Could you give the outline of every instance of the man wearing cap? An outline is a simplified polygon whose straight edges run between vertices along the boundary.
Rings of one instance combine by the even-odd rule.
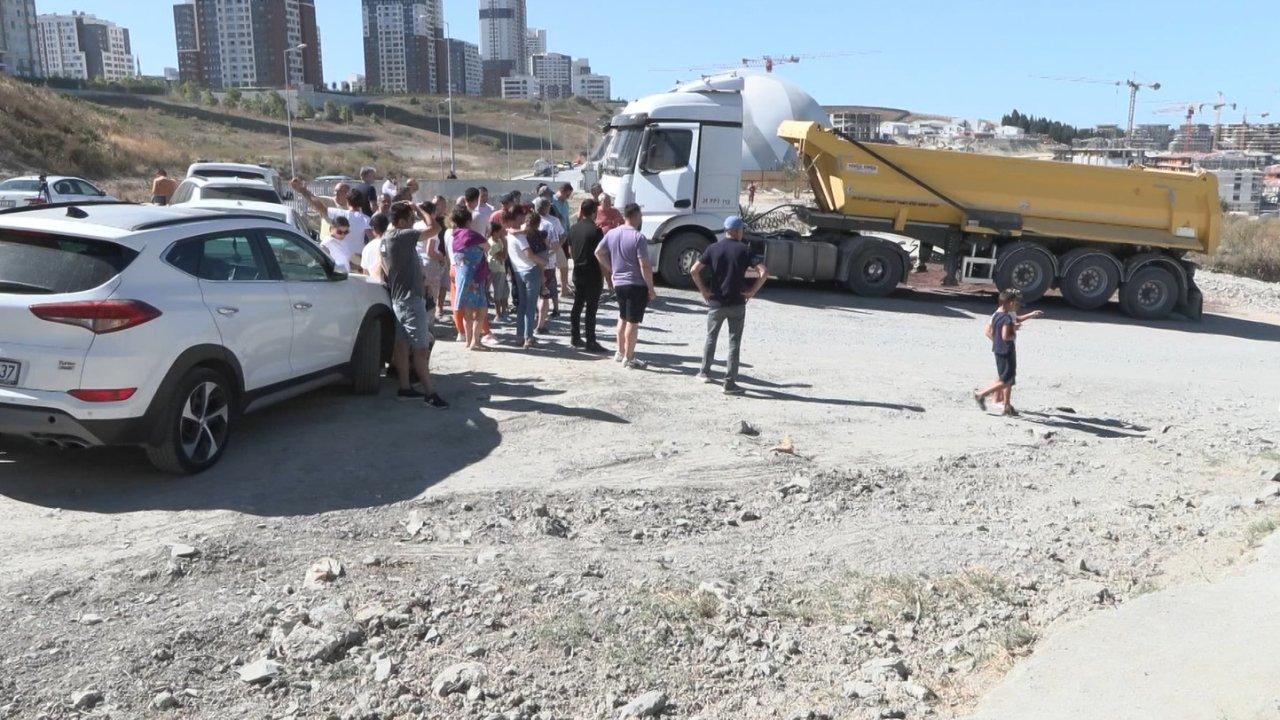
[[[729,349],[723,393],[734,395],[742,392],[736,383],[747,302],[755,296],[767,280],[768,271],[763,261],[754,256],[743,241],[745,225],[739,216],[731,216],[724,222],[724,237],[708,247],[691,269],[690,275],[709,307],[706,338],[702,364],[698,378],[705,382],[711,382],[711,368],[721,327],[727,320],[729,327]],[[753,269],[758,276],[748,290],[746,274],[749,269]],[[703,277],[704,271],[709,269],[709,281]]]
[[[595,254],[603,275],[616,295],[619,308],[619,319],[617,329],[617,348],[615,359],[629,369],[644,369],[647,365],[634,357],[637,335],[649,302],[656,298],[652,267],[648,256],[647,239],[640,231],[643,221],[640,205],[632,203],[626,206],[623,213],[625,224],[606,233],[597,248]]]

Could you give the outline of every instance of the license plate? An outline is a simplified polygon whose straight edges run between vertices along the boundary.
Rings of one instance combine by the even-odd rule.
[[[16,201],[7,199],[0,199],[0,208],[10,208],[15,207]]]
[[[17,386],[21,367],[21,363],[16,361],[4,360],[0,360],[0,385]]]

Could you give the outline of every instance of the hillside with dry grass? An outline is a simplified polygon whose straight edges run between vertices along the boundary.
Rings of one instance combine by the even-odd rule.
[[[61,93],[0,76],[0,170],[5,174],[40,172],[80,175],[100,183],[120,197],[142,199],[149,178],[158,166],[177,174],[196,159],[264,163],[288,172],[289,158],[285,121],[248,110],[190,102],[176,95],[150,96],[102,92]],[[403,177],[438,178],[448,171],[448,119],[437,114],[442,97],[405,97],[381,99],[357,110],[348,122],[331,122],[320,118],[294,119],[295,156],[299,173],[306,177],[333,174],[352,174],[366,164]],[[610,114],[607,106],[576,100],[554,101],[547,104],[479,98],[454,98],[454,154],[460,177],[502,177],[527,173],[537,158],[571,159],[595,144],[601,119]],[[554,141],[554,151],[548,151],[548,133]],[[508,166],[508,136],[511,148]]]

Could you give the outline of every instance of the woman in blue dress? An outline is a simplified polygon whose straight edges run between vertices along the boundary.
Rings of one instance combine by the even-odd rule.
[[[489,278],[489,270],[486,253],[487,239],[469,228],[472,218],[470,211],[461,204],[452,211],[451,219],[453,227],[452,240],[455,273],[455,307],[462,310],[464,333],[468,349],[475,351],[486,351],[490,349],[481,343],[481,325],[487,313],[487,289]]]

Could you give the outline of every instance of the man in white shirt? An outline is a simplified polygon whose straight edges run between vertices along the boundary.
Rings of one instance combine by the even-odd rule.
[[[342,204],[337,207],[331,208],[311,192],[300,178],[294,178],[290,183],[290,187],[300,196],[306,200],[313,210],[331,223],[338,217],[346,218],[350,230],[346,237],[347,253],[358,262],[367,241],[372,238],[368,217],[362,212],[359,198],[350,192],[346,183],[339,183],[335,188],[335,201]]]
[[[397,196],[399,190],[396,177],[393,173],[389,173],[381,188],[381,195],[393,199]]]
[[[487,225],[490,221],[493,213],[496,209],[489,201],[489,192],[486,186],[480,186],[478,189],[479,194],[477,206],[473,214],[484,219],[486,224],[486,228],[483,234],[488,237],[488,229]]]
[[[535,210],[541,217],[539,230],[547,235],[548,260],[544,270],[544,286],[548,292],[544,293],[541,329],[546,325],[548,294],[551,306],[550,317],[559,317],[559,296],[557,280],[558,259],[564,257],[562,243],[565,233],[563,226],[551,212],[551,202],[549,198],[539,196],[534,203]]]
[[[360,265],[363,273],[375,280],[381,281],[385,279],[385,273],[382,264],[382,238],[390,226],[389,214],[376,213],[371,219],[371,229],[374,236],[365,246],[361,254]]]

